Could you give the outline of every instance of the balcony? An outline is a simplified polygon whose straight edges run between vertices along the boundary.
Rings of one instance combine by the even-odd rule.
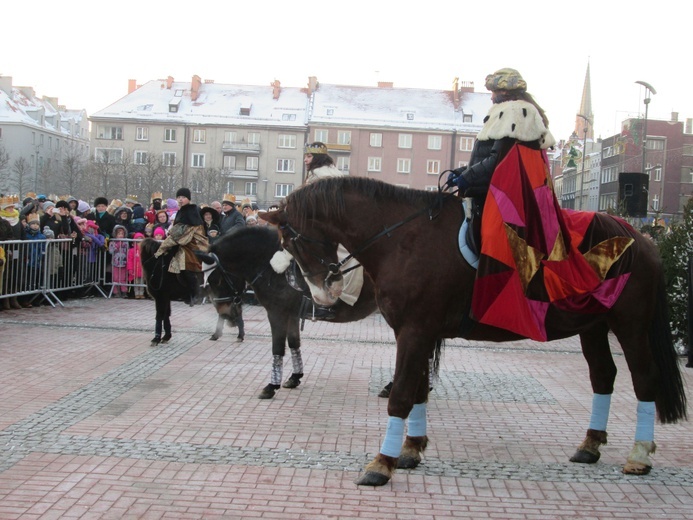
[[[225,152],[251,154],[260,154],[261,148],[260,144],[250,144],[243,141],[233,141],[229,142],[225,141],[222,145],[222,151]]]
[[[259,170],[250,170],[234,169],[224,168],[221,170],[222,176],[229,178],[251,180],[258,180],[259,176]]]
[[[351,151],[351,144],[345,144],[329,143],[326,145],[328,149],[328,152],[345,153],[350,153]]]

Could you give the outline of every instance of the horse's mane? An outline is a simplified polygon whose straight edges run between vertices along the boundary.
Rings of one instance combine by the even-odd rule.
[[[343,219],[346,213],[346,205],[344,195],[345,191],[356,192],[364,196],[366,200],[375,205],[385,202],[391,202],[408,206],[414,209],[430,206],[436,202],[438,195],[438,191],[426,191],[400,187],[377,180],[363,177],[342,176],[325,178],[302,187],[289,194],[283,204],[284,208],[290,207],[291,219],[302,224],[308,219],[314,219],[324,221],[339,221]]]
[[[143,239],[139,246],[140,248],[141,261],[144,263],[154,255],[160,246],[160,242],[152,238],[148,237],[148,238]]]

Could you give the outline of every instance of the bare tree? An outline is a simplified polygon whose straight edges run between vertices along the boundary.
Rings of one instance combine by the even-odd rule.
[[[11,190],[11,180],[9,174],[1,174],[8,169],[10,162],[10,156],[1,143],[0,145],[0,193],[8,194]]]
[[[201,202],[205,202],[208,203],[219,196],[221,189],[222,174],[220,169],[209,168],[208,169],[199,170],[194,173],[192,181],[192,191],[199,195]]]
[[[150,200],[151,194],[163,190],[162,183],[162,172],[164,168],[161,163],[160,160],[153,158],[151,154],[147,154],[146,158],[144,158],[144,162],[138,166],[139,174],[141,181],[140,194],[145,196],[141,200]]]
[[[18,193],[25,193],[29,191],[30,183],[32,179],[35,181],[35,173],[28,162],[25,157],[21,156],[15,160],[12,166],[12,180],[14,184],[18,189]]]
[[[118,196],[120,192],[119,165],[122,158],[121,156],[108,150],[101,150],[99,154],[91,161],[91,171],[92,171],[90,187],[93,196],[102,196],[108,198]]]
[[[162,170],[162,190],[165,196],[167,195],[172,197],[180,187],[182,176],[182,168],[178,165],[163,165]]]
[[[90,195],[84,193],[85,182],[87,179],[87,159],[85,155],[75,143],[71,143],[66,151],[63,161],[59,177],[57,180],[58,190],[70,195],[82,197]]]

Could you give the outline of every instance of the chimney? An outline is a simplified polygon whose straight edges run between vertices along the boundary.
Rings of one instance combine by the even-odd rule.
[[[318,90],[319,86],[319,83],[316,76],[310,76],[308,79],[308,85],[309,95]]]
[[[12,91],[12,77],[10,76],[0,76],[0,90],[1,90],[6,93],[9,97],[11,97]]]
[[[672,110],[671,117],[671,121],[674,122],[678,122],[678,118],[679,114],[678,112],[673,112]]]
[[[174,79],[173,77],[169,75],[167,78],[166,83],[166,88],[170,90],[174,81]]]
[[[133,92],[137,89],[136,79],[129,79],[128,82],[128,94],[129,94]]]
[[[56,97],[42,96],[42,100],[50,104],[54,109],[58,110],[58,98]]]
[[[690,134],[693,133],[693,118],[687,118],[685,123],[685,127],[684,131],[686,134]]]
[[[459,91],[459,77],[455,77],[453,80],[452,88],[453,92],[453,98],[454,108],[458,108],[460,100]]]
[[[281,90],[280,81],[275,79],[273,83],[270,84],[273,88],[273,99],[275,100],[279,99]]]
[[[204,83],[207,84],[214,84],[214,79],[205,79]]]
[[[193,102],[197,100],[199,96],[199,92],[201,85],[201,79],[198,75],[194,75],[192,78],[191,85],[191,99]]]
[[[394,84],[393,82],[384,82],[378,81],[378,85],[377,83],[378,88],[393,88]]]

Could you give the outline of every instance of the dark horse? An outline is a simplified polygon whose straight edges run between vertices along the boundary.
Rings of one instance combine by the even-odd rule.
[[[218,262],[218,269],[211,275],[219,275],[220,270],[222,279],[237,292],[243,293],[246,284],[252,288],[258,302],[266,309],[271,328],[273,364],[270,383],[259,394],[260,399],[271,399],[281,384],[285,351],[287,343],[292,356],[293,373],[282,385],[286,388],[298,387],[303,374],[303,363],[300,350],[300,324],[304,293],[288,284],[287,273],[278,273],[270,266],[270,261],[280,248],[279,234],[274,227],[254,226],[236,229],[217,240],[210,246],[208,256],[202,256],[205,263]],[[334,306],[334,322],[347,322],[360,320],[371,314],[377,309],[373,285],[368,277],[364,275],[364,284],[358,299],[353,307],[339,300]],[[295,276],[302,278],[296,269]]]
[[[153,256],[159,248],[160,242],[150,238],[146,238],[140,243],[141,261],[148,292],[155,302],[155,335],[151,342],[152,346],[167,342],[172,338],[171,320],[171,301],[179,300],[188,302],[190,298],[190,287],[179,275],[168,272],[169,255],[164,255],[157,259]],[[215,333],[211,339],[216,339],[221,336],[221,332],[225,320],[239,328],[239,340],[244,335],[240,301],[234,289],[223,283],[222,279],[216,280],[216,276],[212,278],[214,289],[210,295],[214,303],[219,317]],[[201,285],[203,279],[202,272],[198,276]]]
[[[389,422],[381,449],[357,483],[376,486],[388,482],[395,467],[410,467],[417,464],[428,441],[426,434],[427,361],[436,338],[464,337],[475,340],[508,341],[521,339],[517,334],[477,323],[460,328],[468,320],[476,271],[459,254],[458,232],[463,221],[463,210],[458,197],[448,194],[407,189],[360,177],[344,177],[322,180],[292,192],[278,210],[261,217],[280,228],[283,244],[294,256],[322,295],[312,293],[317,302],[339,292],[337,243],[343,244],[363,266],[374,282],[380,311],[395,333],[397,344],[395,375],[388,406]],[[686,417],[686,398],[669,325],[662,263],[655,245],[633,230],[631,274],[619,298],[609,311],[599,314],[577,314],[551,307],[545,323],[548,341],[579,335],[595,397],[592,416],[604,429],[589,427],[586,438],[570,461],[592,463],[599,459],[599,446],[606,443],[606,421],[617,369],[610,351],[608,332],[613,332],[620,343],[628,365],[638,403],[638,426],[634,446],[622,471],[642,475],[651,469],[649,454],[655,450],[654,442],[639,440],[638,429],[653,437],[655,408],[661,423],[673,423]],[[597,244],[610,237],[603,229],[613,233],[615,219],[605,214],[596,214],[601,229],[594,231]],[[404,437],[404,419],[409,419],[409,430]]]

